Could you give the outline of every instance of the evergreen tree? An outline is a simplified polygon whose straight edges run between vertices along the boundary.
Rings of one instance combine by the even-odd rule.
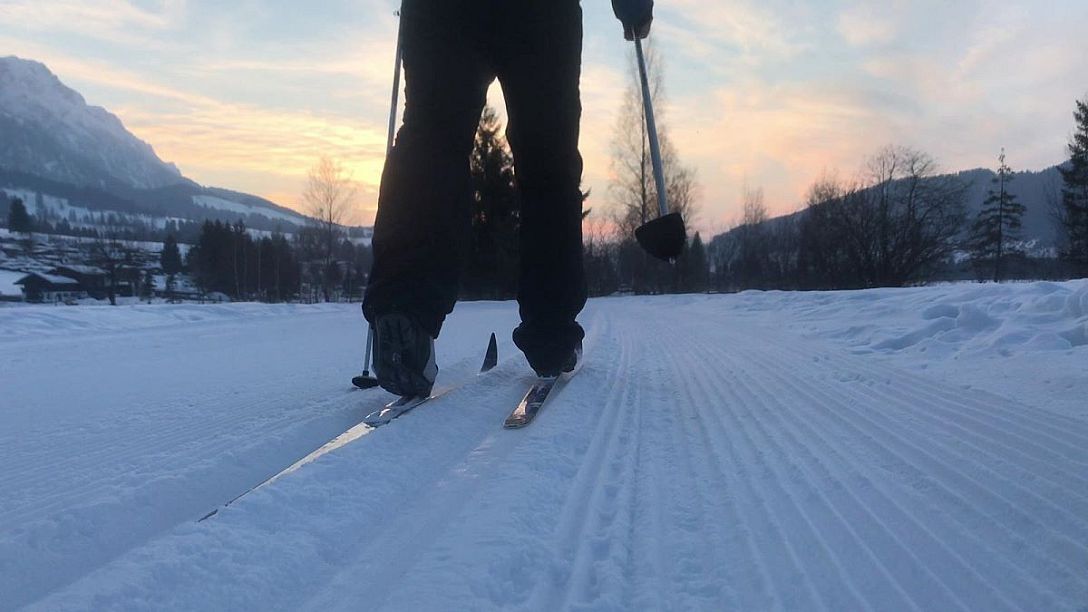
[[[33,223],[21,198],[12,198],[8,220],[8,226],[10,231],[20,233],[28,233],[32,231],[33,227]]]
[[[995,282],[1001,282],[1004,259],[1016,249],[1011,243],[1018,238],[1025,208],[1008,189],[1009,184],[1015,177],[1005,160],[1005,153],[1003,148],[999,157],[1000,164],[993,182],[995,187],[990,189],[971,231],[970,246],[974,263],[979,271],[992,267],[992,277]]]
[[[1076,122],[1076,129],[1068,146],[1070,161],[1068,168],[1060,168],[1064,184],[1062,192],[1063,222],[1066,238],[1065,248],[1063,255],[1066,260],[1073,264],[1075,271],[1082,275],[1088,274],[1088,99],[1081,101],[1077,101],[1074,115]]]
[[[518,252],[519,206],[515,190],[513,158],[501,133],[502,128],[497,113],[489,107],[484,107],[470,160],[470,167],[473,192],[470,251],[463,285],[468,298],[499,298],[512,297],[516,291],[519,259]]]
[[[176,238],[173,234],[168,234],[164,242],[164,246],[161,255],[161,265],[165,274],[172,275],[181,271],[182,265],[182,261]]]

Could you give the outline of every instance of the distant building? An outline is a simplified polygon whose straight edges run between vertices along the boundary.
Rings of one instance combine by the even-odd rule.
[[[106,271],[98,267],[82,265],[70,265],[64,264],[49,270],[47,274],[74,279],[79,283],[80,287],[87,295],[96,299],[105,299],[108,294],[107,284],[108,276]]]
[[[14,283],[21,286],[26,301],[30,302],[51,303],[64,302],[88,297],[87,291],[82,288],[78,280],[64,276],[42,273],[30,273]]]

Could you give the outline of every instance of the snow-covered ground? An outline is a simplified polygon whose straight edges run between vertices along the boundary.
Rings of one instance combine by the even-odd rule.
[[[0,296],[22,296],[22,288],[14,283],[27,275],[24,273],[10,270],[0,269]]]
[[[440,399],[244,497],[205,522],[195,520],[352,426],[389,398],[381,390],[353,391],[346,381],[357,372],[363,337],[357,306],[178,305],[74,308],[27,307],[0,310],[0,595],[0,608],[63,609],[677,609],[1084,610],[1088,592],[1088,281],[825,293],[780,293],[593,300],[582,318],[588,331],[584,366],[527,430],[503,431],[500,422],[525,388],[527,367],[508,340],[517,312],[510,303],[461,304],[439,340],[440,387],[465,383]],[[483,378],[474,376],[489,330],[500,334],[500,364]]]

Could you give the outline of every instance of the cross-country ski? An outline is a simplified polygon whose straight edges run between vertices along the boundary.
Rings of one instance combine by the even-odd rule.
[[[551,394],[559,380],[557,376],[552,378],[543,378],[533,383],[515,409],[504,421],[504,428],[511,429],[518,429],[529,425],[534,419]]]

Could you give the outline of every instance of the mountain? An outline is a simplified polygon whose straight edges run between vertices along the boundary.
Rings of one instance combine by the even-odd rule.
[[[0,58],[0,130],[4,144],[0,149],[0,166],[31,173],[50,179],[70,184],[110,188],[118,185],[136,188],[156,188],[186,182],[175,165],[163,162],[149,145],[129,133],[118,118],[101,107],[89,106],[80,94],[66,86],[41,63],[12,57]]]
[[[74,229],[108,226],[136,231],[153,231],[184,224],[194,225],[208,219],[232,223],[241,220],[252,229],[292,232],[311,223],[307,216],[259,197],[229,190],[202,186],[184,176],[177,167],[160,159],[151,146],[128,131],[117,117],[101,107],[89,106],[79,93],[63,84],[44,64],[11,56],[0,58],[0,197],[0,213],[6,213],[9,197],[20,197],[34,216],[55,224],[63,222]]]

